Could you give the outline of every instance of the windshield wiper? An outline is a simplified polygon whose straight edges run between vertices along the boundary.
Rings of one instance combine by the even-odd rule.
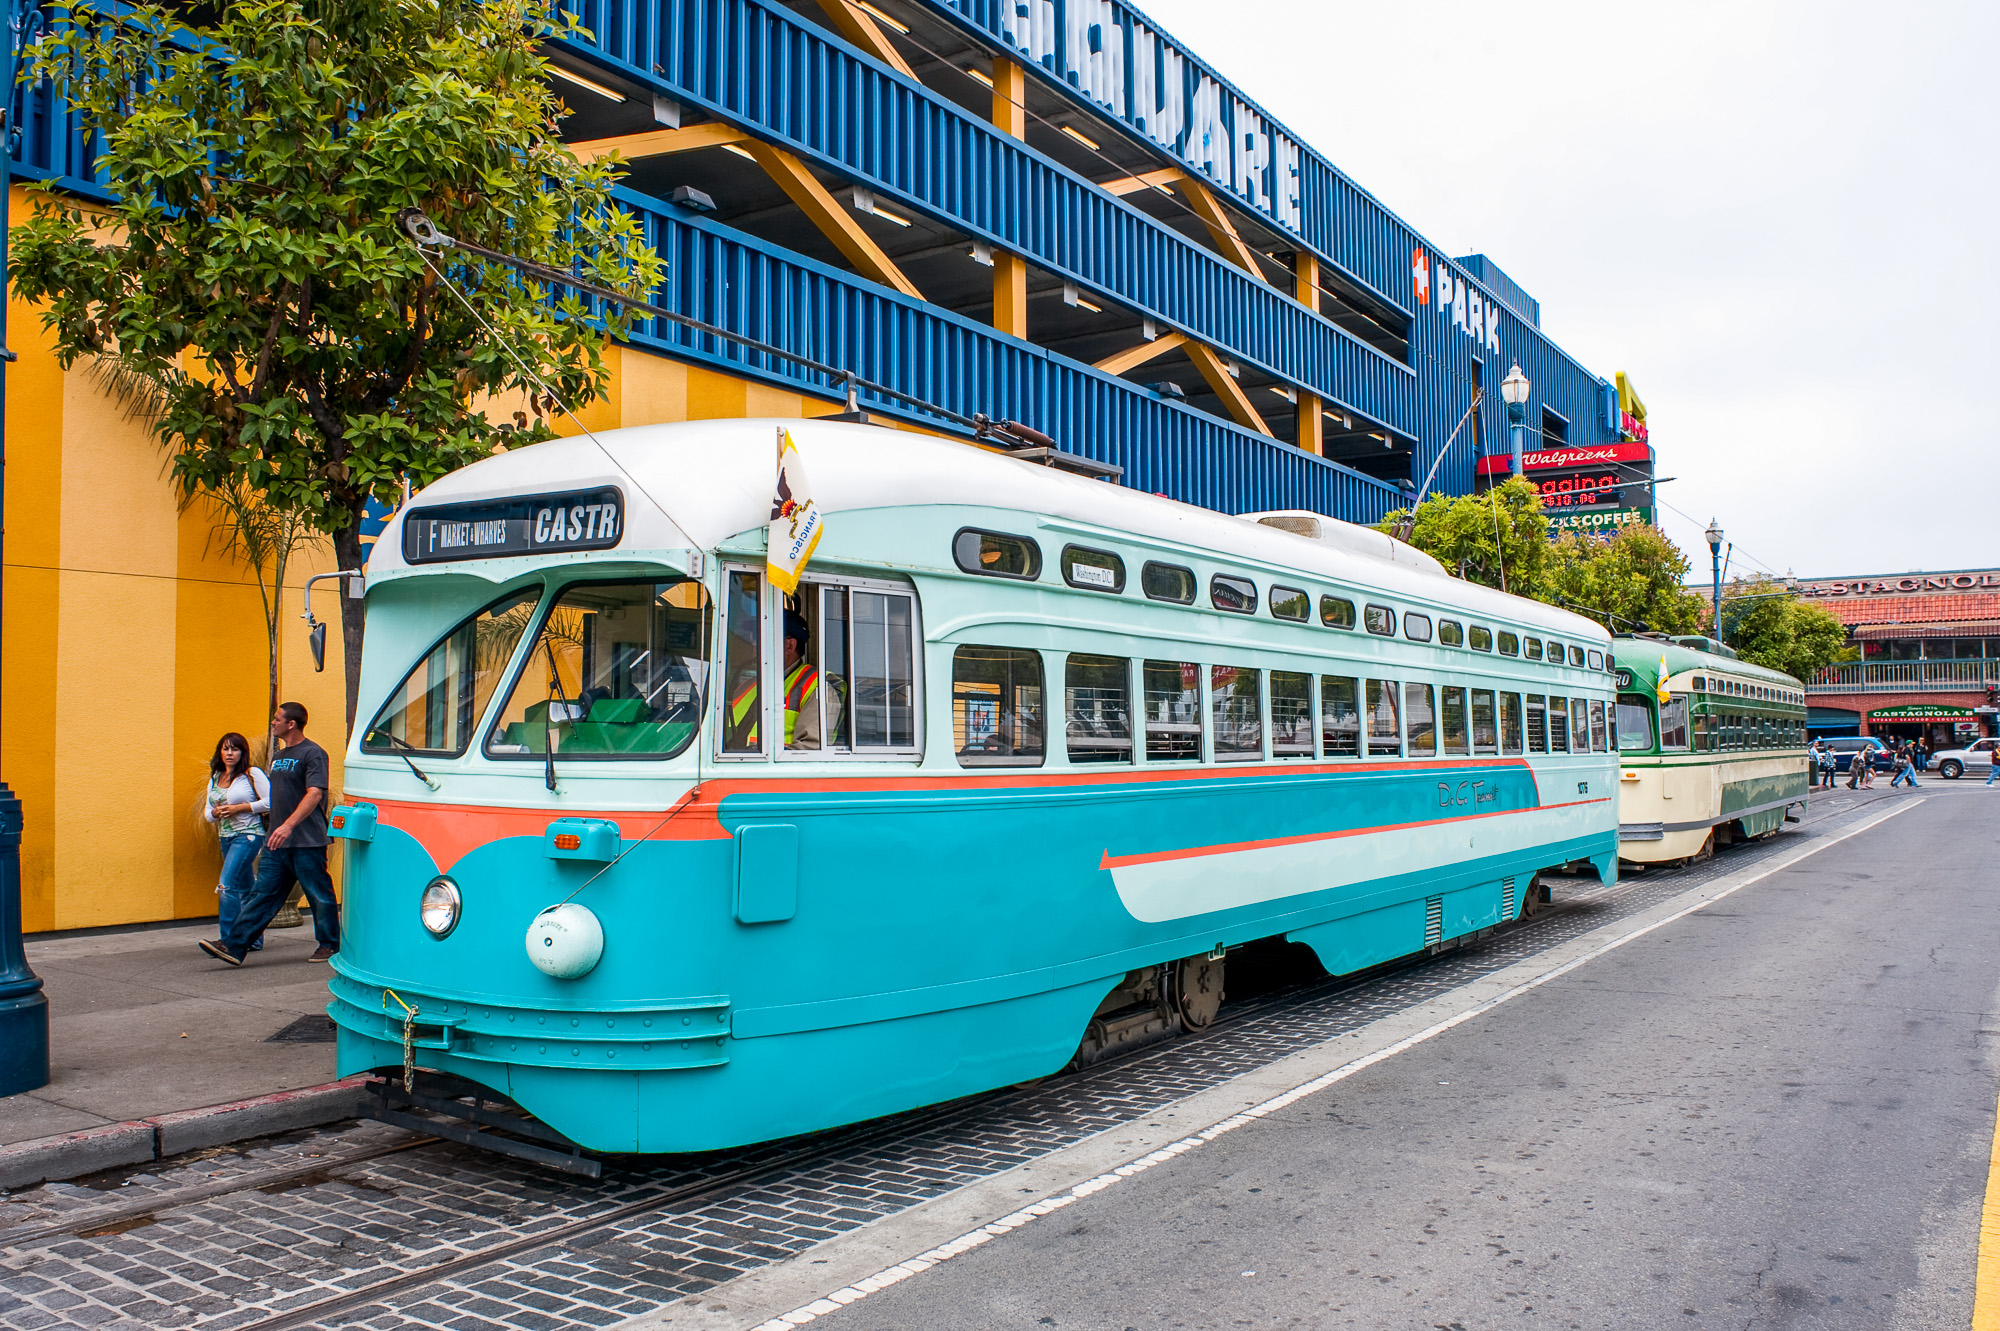
[[[551,792],[558,790],[554,762],[554,748],[551,723],[549,718],[550,708],[544,705],[544,733],[545,787]],[[550,664],[550,685],[568,715],[570,708],[569,702],[561,686],[559,665],[553,654],[553,646],[545,631],[542,641]]]
[[[397,756],[401,757],[411,772],[431,790],[435,792],[441,789],[440,784],[425,773],[402,750],[413,752],[424,752],[395,735],[385,731],[377,730],[370,733],[369,740],[380,739],[386,741],[398,750]]]

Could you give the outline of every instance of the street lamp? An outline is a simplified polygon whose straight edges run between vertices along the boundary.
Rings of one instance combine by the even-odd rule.
[[[1516,362],[1501,383],[1501,394],[1506,404],[1511,434],[1511,473],[1515,476],[1523,475],[1523,437],[1525,429],[1525,405],[1531,392],[1531,383]]]
[[[0,1097],[46,1086],[49,1079],[49,1037],[48,1010],[43,985],[27,962],[22,934],[20,851],[23,819],[21,801],[0,782]],[[7,209],[13,141],[18,130],[13,108],[27,92],[17,89],[16,78],[22,46],[39,27],[39,16],[19,0],[5,0],[0,20],[0,420],[4,420],[4,366],[16,356],[5,348],[7,291]],[[4,433],[0,431],[0,476],[4,476]]]
[[[1724,531],[1713,517],[1704,535],[1712,551],[1712,599],[1715,639],[1719,644],[1723,642],[1720,595],[1721,551],[1724,541]]]

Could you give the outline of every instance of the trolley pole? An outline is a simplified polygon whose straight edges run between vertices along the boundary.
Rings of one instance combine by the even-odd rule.
[[[1712,555],[1712,588],[1713,636],[1718,644],[1724,643],[1720,594],[1721,564],[1721,552],[1726,534],[1713,517],[1705,533]]]
[[[49,1081],[49,1022],[43,983],[28,964],[24,948],[20,862],[23,816],[21,803],[0,778],[0,1097],[36,1089]],[[20,55],[26,35],[27,15],[19,0],[0,0],[0,131],[0,551],[4,551],[5,404],[5,368],[16,356],[5,347],[9,284],[7,267],[11,162],[16,126],[13,112]]]

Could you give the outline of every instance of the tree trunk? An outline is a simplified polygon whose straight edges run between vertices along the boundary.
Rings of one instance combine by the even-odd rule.
[[[342,579],[336,584],[341,628],[341,654],[345,686],[345,728],[343,740],[352,734],[356,718],[364,633],[363,600],[350,595],[347,579]],[[335,535],[334,544],[338,569],[359,572],[364,566],[368,547],[361,543],[358,524]]]

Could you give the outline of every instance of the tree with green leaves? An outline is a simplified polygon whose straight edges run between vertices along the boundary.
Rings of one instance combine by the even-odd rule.
[[[1784,672],[1806,682],[1826,666],[1843,656],[1848,628],[1825,607],[1801,599],[1771,578],[1733,579],[1723,592],[1723,619],[1726,639],[1744,659]]]
[[[1548,574],[1539,597],[1599,621],[1616,634],[1646,630],[1673,635],[1703,633],[1708,613],[1707,600],[1683,585],[1691,564],[1687,555],[1658,527],[1638,523],[1600,534],[1565,531],[1552,543]]]
[[[575,23],[523,0],[232,0],[218,8],[78,8],[30,52],[34,73],[54,80],[85,128],[103,134],[96,165],[116,201],[100,208],[47,195],[14,237],[17,294],[43,303],[60,362],[105,357],[158,393],[156,426],[182,494],[244,495],[331,538],[340,568],[361,567],[363,511],[500,449],[547,437],[560,403],[578,409],[605,390],[604,340],[625,330],[620,311],[597,323],[580,304],[498,266],[423,258],[397,226],[400,209],[422,209],[447,233],[638,295],[657,286],[663,271],[634,218],[610,204],[617,159],[581,164],[554,137],[563,108],[550,89],[541,44]],[[341,596],[348,724],[357,704],[361,615]]]
[[[1549,550],[1548,525],[1536,487],[1522,478],[1512,478],[1482,493],[1455,497],[1432,493],[1418,505],[1413,524],[1409,508],[1390,512],[1376,528],[1401,538],[1437,559],[1460,578],[1526,596],[1536,595],[1546,574]]]

